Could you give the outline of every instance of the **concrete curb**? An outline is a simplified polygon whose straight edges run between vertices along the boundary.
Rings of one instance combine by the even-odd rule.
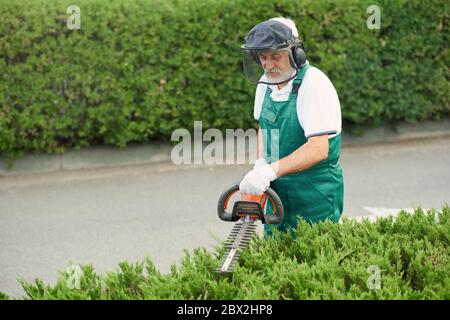
[[[6,176],[27,174],[34,173],[45,173],[59,171],[63,171],[85,169],[92,169],[106,167],[139,165],[166,161],[170,161],[170,154],[171,148],[168,144],[156,143],[151,145],[145,145],[129,146],[123,149],[106,146],[96,146],[78,150],[69,150],[65,153],[61,155],[35,154],[25,155],[24,157],[14,160],[12,168],[8,168],[10,164],[4,159],[0,159],[0,176]]]
[[[427,121],[413,124],[409,123],[400,123],[395,130],[392,129],[386,126],[367,130],[361,137],[352,136],[344,131],[343,136],[343,146],[347,146],[364,144],[398,142],[419,139],[436,138],[450,136],[450,119],[447,119],[439,121]]]
[[[170,161],[170,155],[172,147],[168,144],[160,143],[154,143],[150,145],[133,145],[122,149],[106,146],[96,146],[83,149],[78,151],[74,150],[70,150],[62,155],[34,154],[30,154],[18,159],[14,159],[12,168],[9,168],[8,162],[4,159],[0,158],[0,176],[8,176],[28,174],[85,169],[91,169],[116,166],[127,166],[147,164]],[[440,121],[426,121],[421,123],[413,124],[403,123],[398,125],[395,131],[387,127],[376,128],[367,130],[362,136],[355,137],[343,132],[343,147],[368,144],[398,142],[419,139],[445,137],[450,136],[450,119]]]

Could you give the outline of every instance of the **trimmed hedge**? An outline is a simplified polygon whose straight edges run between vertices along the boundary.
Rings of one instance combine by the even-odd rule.
[[[301,220],[295,232],[296,240],[289,234],[281,234],[276,230],[274,238],[254,238],[248,250],[243,252],[234,273],[230,275],[215,274],[215,270],[224,252],[221,246],[213,254],[202,248],[186,253],[179,267],[173,266],[168,274],[161,274],[149,259],[137,264],[120,263],[118,271],[101,276],[95,273],[93,266],[89,265],[82,266],[83,273],[79,289],[69,289],[69,273],[61,273],[56,285],[50,286],[37,279],[34,283],[21,282],[26,294],[26,299],[450,299],[450,207],[446,204],[440,212],[430,211],[426,213],[419,209],[412,215],[401,212],[397,218],[382,218],[373,223],[366,220],[361,223],[345,219],[342,224],[334,224],[329,221],[311,225]],[[380,270],[379,287],[370,279],[374,265]]]
[[[169,140],[173,130],[177,128],[192,129],[194,120],[203,120],[203,128],[247,128],[257,126],[252,117],[254,86],[246,82],[242,71],[240,47],[248,30],[261,21],[280,15],[293,17],[307,46],[310,62],[324,71],[334,83],[340,97],[344,124],[365,127],[406,120],[410,122],[448,117],[450,113],[450,102],[448,38],[449,2],[445,0],[420,1],[382,0],[377,2],[381,10],[381,30],[369,30],[366,26],[367,8],[373,1],[344,0],[337,2],[322,0],[236,0],[232,1],[206,0],[118,0],[77,0],[81,13],[81,30],[69,30],[66,26],[67,8],[73,1],[30,0],[18,1],[0,0],[0,146],[0,157],[16,157],[27,151],[61,153],[65,148],[101,144],[124,146],[132,142],[143,142],[153,139]]]

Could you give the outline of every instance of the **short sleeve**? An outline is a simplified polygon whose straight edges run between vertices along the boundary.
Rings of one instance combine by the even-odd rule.
[[[259,118],[261,111],[264,98],[267,87],[267,85],[265,84],[258,84],[256,90],[254,104],[254,111],[253,115],[255,120],[259,121]]]
[[[297,113],[307,139],[311,137],[326,134],[333,136],[341,132],[342,121],[341,116],[340,103],[335,89],[331,82],[325,74],[317,68],[311,67],[306,74],[302,85],[300,88],[297,103]]]

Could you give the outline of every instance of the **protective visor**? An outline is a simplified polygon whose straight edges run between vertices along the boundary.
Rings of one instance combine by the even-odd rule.
[[[288,48],[278,50],[265,50],[243,49],[243,65],[246,78],[251,82],[255,84],[263,83],[273,85],[280,84],[291,80],[295,78],[297,74],[297,69],[292,56],[292,51]]]

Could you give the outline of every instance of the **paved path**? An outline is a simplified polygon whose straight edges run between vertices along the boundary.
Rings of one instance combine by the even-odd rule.
[[[18,298],[24,293],[15,279],[22,277],[29,281],[39,278],[49,283],[55,283],[57,272],[63,270],[72,263],[86,264],[91,262],[99,273],[116,270],[119,261],[128,260],[132,262],[140,261],[146,256],[150,257],[162,272],[167,272],[172,263],[178,263],[184,248],[189,250],[202,245],[212,250],[218,239],[225,238],[232,225],[221,221],[216,217],[216,202],[219,195],[227,186],[241,178],[250,166],[182,167],[167,163],[163,164],[85,171],[64,172],[0,178],[0,291]],[[450,137],[392,144],[348,147],[342,150],[342,165],[345,177],[345,216],[369,214],[364,208],[409,208],[419,206],[440,208],[446,202],[450,203]]]

